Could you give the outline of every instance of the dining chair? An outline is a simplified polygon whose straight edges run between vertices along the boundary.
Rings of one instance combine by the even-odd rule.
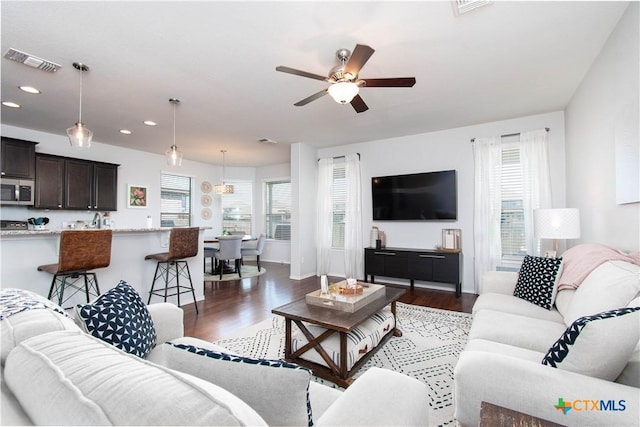
[[[206,260],[210,258],[211,260],[211,275],[215,274],[215,270],[217,266],[215,255],[215,253],[219,251],[219,249],[218,248],[210,247],[204,247],[204,270],[206,273]]]
[[[186,258],[190,258],[196,256],[198,252],[199,238],[199,227],[175,227],[170,230],[169,245],[169,252],[150,254],[145,256],[145,260],[156,260],[157,264],[148,300],[148,305],[153,295],[163,297],[166,303],[168,297],[177,296],[177,305],[180,306],[180,294],[191,292],[197,314],[198,308],[196,301],[195,293],[188,265]],[[181,285],[180,280],[181,277],[188,280],[189,286]],[[156,288],[156,282],[160,282],[157,289]]]
[[[88,304],[90,295],[100,296],[100,292],[96,274],[88,270],[106,267],[110,265],[112,237],[112,230],[63,230],[60,234],[58,263],[37,266],[37,270],[53,274],[53,278],[47,298],[57,297],[58,305],[61,306],[78,292],[84,292]],[[74,291],[64,299],[64,291],[70,288]],[[77,283],[80,279],[84,279],[81,283]]]
[[[241,249],[241,254],[244,260],[244,256],[256,256],[257,262],[258,271],[262,270],[261,269],[260,261],[260,257],[263,251],[266,240],[266,234],[262,233],[258,239],[255,247],[247,247]]]
[[[218,236],[219,244],[219,250],[214,253],[214,257],[218,260],[220,276],[220,281],[222,278],[224,267],[224,261],[234,260],[235,267],[235,271],[241,278],[241,268],[240,264],[242,256],[241,252],[241,248],[243,235],[239,235]]]

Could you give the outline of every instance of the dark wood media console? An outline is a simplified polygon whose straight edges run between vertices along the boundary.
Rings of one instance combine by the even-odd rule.
[[[461,296],[462,252],[454,252],[422,249],[390,248],[379,249],[371,248],[365,248],[365,283],[371,275],[371,282],[375,282],[375,276],[409,279],[413,289],[415,280],[455,284],[456,296]]]

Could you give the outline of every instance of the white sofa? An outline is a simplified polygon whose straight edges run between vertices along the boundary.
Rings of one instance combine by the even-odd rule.
[[[162,303],[148,306],[157,335],[157,345],[145,359],[129,354],[82,331],[73,320],[48,309],[27,310],[0,320],[2,342],[1,425],[289,425],[307,414],[307,399],[295,399],[296,391],[290,389],[302,387],[310,402],[313,424],[319,425],[428,425],[428,389],[421,382],[401,374],[372,367],[343,392],[311,381],[307,370],[276,369],[210,360],[175,349],[178,344],[221,350],[210,343],[198,339],[183,336],[183,311],[172,304]],[[216,382],[223,383],[230,391]]]
[[[479,422],[481,402],[485,401],[563,425],[636,426],[640,425],[640,325],[638,313],[634,311],[629,330],[621,337],[616,330],[591,342],[577,341],[568,354],[594,359],[584,363],[582,367],[556,368],[540,363],[550,348],[576,319],[614,309],[640,306],[640,266],[621,261],[608,261],[594,269],[577,289],[559,290],[553,308],[548,310],[513,295],[519,273],[490,271],[484,277],[484,290],[473,307],[473,321],[468,341],[454,372],[455,417],[461,426],[477,426]],[[571,409],[561,410],[562,403],[572,405]]]

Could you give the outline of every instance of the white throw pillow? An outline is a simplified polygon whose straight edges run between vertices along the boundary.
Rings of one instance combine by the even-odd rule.
[[[557,368],[611,381],[615,380],[627,365],[640,337],[640,307],[627,307],[580,318],[571,324],[563,334],[549,350],[543,359],[542,364]]]
[[[312,371],[297,365],[278,360],[256,359],[238,356],[183,344],[174,344],[169,342],[162,344],[166,367],[199,377],[228,390],[249,404],[269,425],[290,426],[313,425],[308,389]]]
[[[621,261],[611,261],[603,264],[592,271],[576,290],[565,316],[565,324],[569,325],[579,318],[590,315],[627,306],[629,302],[640,294],[640,266]]]
[[[252,408],[227,390],[197,378],[150,363],[78,330],[53,332],[37,336],[24,341],[9,354],[4,371],[5,382],[35,425],[263,425],[267,425]]]

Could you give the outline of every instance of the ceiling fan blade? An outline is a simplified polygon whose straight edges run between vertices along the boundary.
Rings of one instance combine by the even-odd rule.
[[[361,79],[365,81],[365,85],[362,87],[411,87],[415,85],[416,81],[415,77],[406,77],[404,78],[385,78],[365,79]]]
[[[324,89],[320,91],[298,102],[293,105],[297,106],[303,106],[327,94],[328,90],[329,89]]]
[[[361,69],[375,51],[374,49],[366,45],[357,44],[354,50],[345,66],[344,73],[349,73],[354,76],[358,75]]]
[[[364,112],[368,110],[368,106],[366,104],[360,96],[361,95],[357,95],[352,99],[351,104],[357,113],[360,113]]]
[[[280,66],[276,67],[276,71],[278,71],[296,75],[309,78],[325,81],[328,81],[328,77],[322,76],[304,71],[295,69],[289,67],[283,66]]]

